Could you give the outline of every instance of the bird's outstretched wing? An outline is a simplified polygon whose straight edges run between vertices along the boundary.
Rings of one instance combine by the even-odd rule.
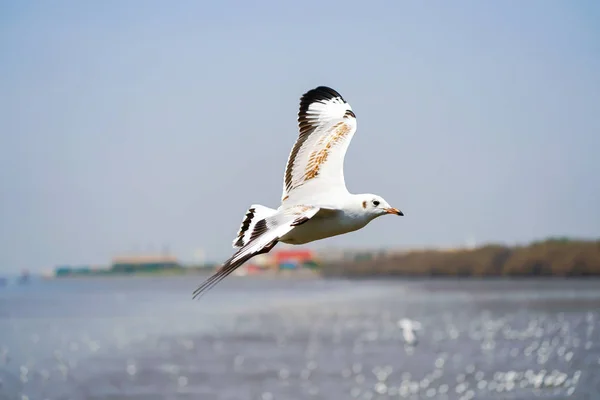
[[[290,153],[285,172],[282,199],[282,203],[288,202],[297,204],[308,198],[314,201],[318,198],[320,193],[329,192],[347,192],[344,179],[343,169],[344,157],[350,142],[356,130],[356,117],[350,106],[337,91],[325,86],[320,86],[305,93],[300,100],[300,107],[298,115],[299,136]]]
[[[257,222],[254,226],[253,231],[247,244],[242,247],[237,251],[221,266],[219,270],[201,284],[193,293],[194,299],[208,291],[222,280],[247,261],[256,255],[269,252],[278,242],[280,238],[297,226],[307,221],[311,218],[319,211],[320,207],[306,206],[299,205],[282,210],[276,214],[268,217]]]

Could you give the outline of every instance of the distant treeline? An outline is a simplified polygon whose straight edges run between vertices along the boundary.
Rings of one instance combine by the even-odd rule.
[[[420,250],[375,257],[368,259],[352,261],[347,260],[322,265],[322,272],[324,276],[412,276],[587,276],[600,275],[600,240],[592,241],[561,239],[550,239],[532,243],[526,246],[510,247],[499,245],[488,245],[472,249],[458,249],[453,251],[441,250]]]

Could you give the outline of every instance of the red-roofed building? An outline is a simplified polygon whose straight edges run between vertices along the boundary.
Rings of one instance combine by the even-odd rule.
[[[277,251],[273,252],[272,259],[275,265],[280,268],[295,268],[304,264],[314,262],[314,254],[312,250],[306,249],[282,249]]]

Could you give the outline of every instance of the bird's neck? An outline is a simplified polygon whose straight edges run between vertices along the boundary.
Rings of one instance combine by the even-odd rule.
[[[344,206],[345,211],[347,215],[357,222],[366,224],[367,223],[374,219],[374,216],[366,212],[365,208],[362,203],[363,203],[365,196],[358,194],[352,194],[348,196]]]

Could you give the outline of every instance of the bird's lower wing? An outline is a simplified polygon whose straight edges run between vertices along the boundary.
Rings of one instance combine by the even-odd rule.
[[[320,207],[304,206],[295,206],[258,222],[255,226],[248,243],[233,254],[221,267],[221,268],[201,284],[193,293],[194,299],[200,296],[213,287],[251,258],[257,255],[269,252],[278,242],[280,238],[297,226],[307,221],[311,218],[319,211]]]

